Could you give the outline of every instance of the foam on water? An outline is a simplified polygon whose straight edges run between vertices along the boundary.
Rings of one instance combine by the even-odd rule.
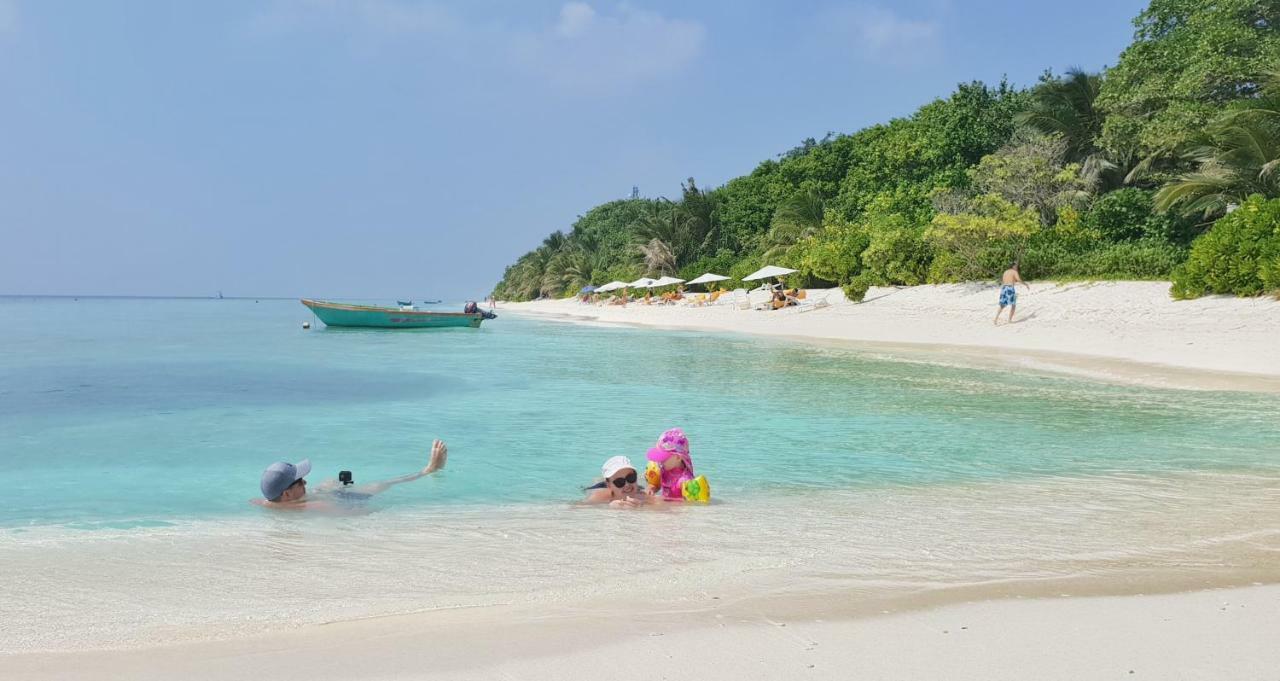
[[[1,516],[0,650],[64,649],[231,635],[279,626],[430,609],[511,604],[553,607],[631,597],[656,602],[715,593],[727,597],[801,589],[863,593],[1129,573],[1138,571],[1266,573],[1280,547],[1280,398],[1264,395],[1142,390],[1052,378],[901,362],[857,351],[740,337],[543,324],[504,316],[480,330],[392,333],[299,329],[307,312],[293,301],[0,300],[0,452],[8,480]],[[661,430],[673,424],[689,432],[698,470],[709,475],[721,504],[634,514],[570,507],[608,454],[625,453],[639,459]],[[277,515],[250,505],[261,469],[276,458],[313,458],[318,478],[346,467],[364,481],[410,472],[423,464],[431,437],[450,442],[450,468],[438,477],[394,488],[356,517]]]

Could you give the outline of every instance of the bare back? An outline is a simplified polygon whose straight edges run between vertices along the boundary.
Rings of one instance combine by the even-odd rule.
[[[1011,268],[1004,271],[1001,281],[1002,285],[1013,285],[1019,283],[1023,283],[1020,277],[1018,270],[1013,268]]]

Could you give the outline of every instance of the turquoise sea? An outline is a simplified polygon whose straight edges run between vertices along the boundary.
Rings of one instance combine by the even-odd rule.
[[[586,326],[527,319],[504,311],[480,330],[383,331],[301,328],[311,314],[295,300],[0,298],[0,456],[7,493],[0,507],[0,622],[0,651],[124,645],[252,632],[273,626],[260,605],[284,578],[296,586],[276,603],[294,624],[445,607],[576,603],[641,583],[690,600],[715,589],[753,593],[787,589],[916,590],[992,582],[1127,574],[1132,570],[1266,573],[1280,544],[1280,395],[1162,390],[1095,383],[1048,375],[960,368],[857,349],[741,336]],[[686,430],[697,470],[711,479],[717,503],[709,507],[633,513],[572,507],[608,455],[627,454],[638,462],[664,428]],[[364,482],[416,471],[437,436],[451,446],[444,474],[389,490],[356,516],[282,516],[251,505],[262,469],[274,460],[313,460],[312,483],[347,469]],[[619,543],[636,549],[632,561],[610,559]]]

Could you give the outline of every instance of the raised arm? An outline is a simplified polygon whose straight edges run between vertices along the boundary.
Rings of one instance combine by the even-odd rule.
[[[438,439],[433,442],[429,464],[418,472],[382,481],[365,484],[358,487],[359,492],[370,494],[376,494],[384,491],[394,485],[412,481],[432,474],[444,468],[447,460],[448,453],[446,444]]]

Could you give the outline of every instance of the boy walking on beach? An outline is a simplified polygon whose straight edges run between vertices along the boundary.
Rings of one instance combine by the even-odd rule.
[[[1001,288],[999,298],[999,306],[993,323],[998,325],[1000,314],[1007,305],[1009,309],[1009,322],[1012,323],[1016,308],[1017,294],[1015,285],[1020,283],[1030,291],[1029,285],[1020,277],[1018,261],[1014,261],[1003,273],[1001,279]]]

